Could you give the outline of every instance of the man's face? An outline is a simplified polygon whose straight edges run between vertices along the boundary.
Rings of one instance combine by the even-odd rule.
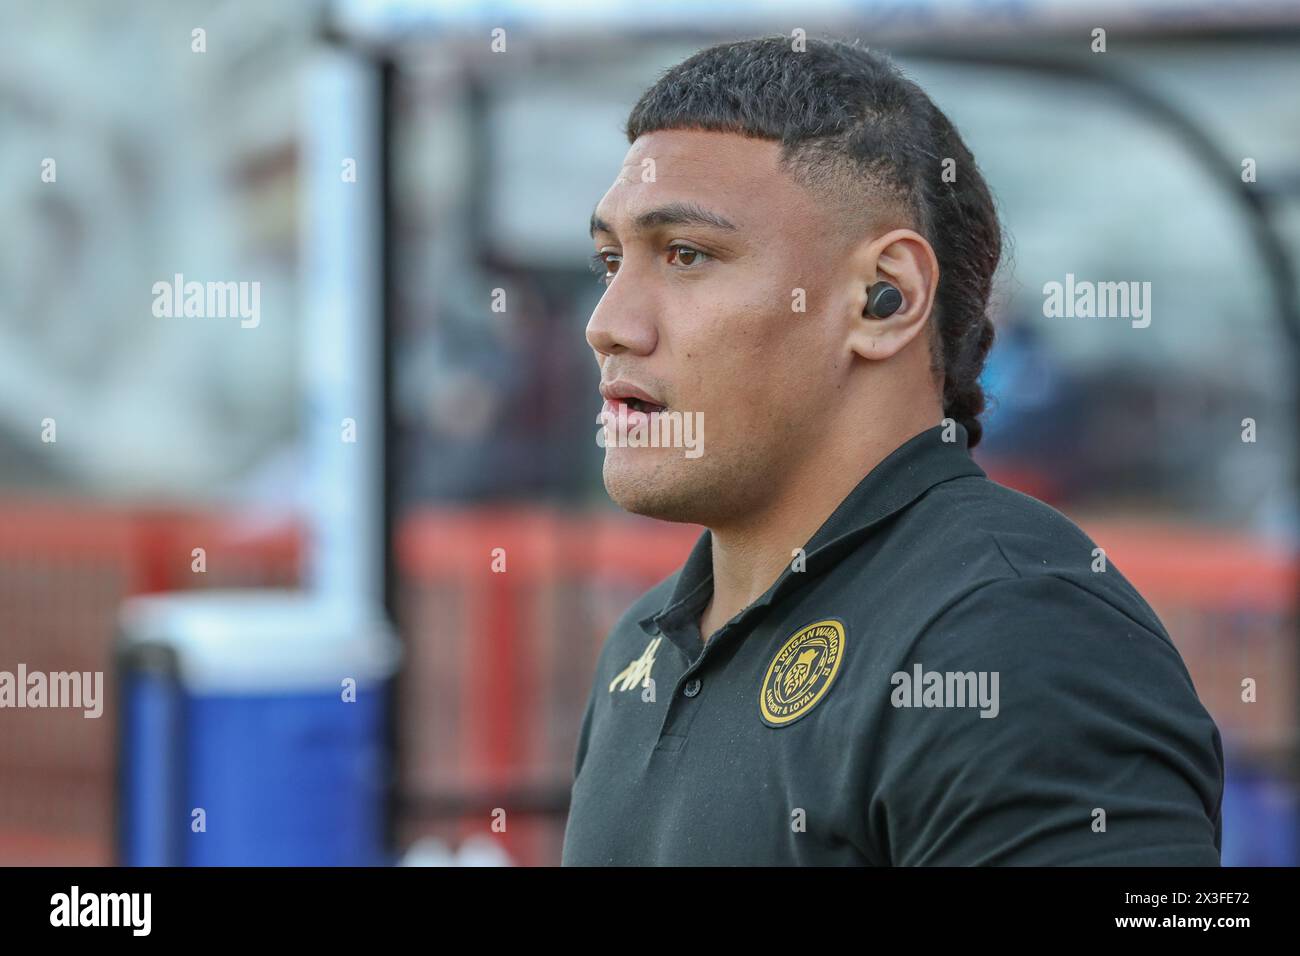
[[[703,454],[690,458],[682,447],[606,447],[604,481],[611,498],[627,510],[664,519],[713,525],[750,513],[779,492],[783,478],[828,435],[826,420],[847,364],[842,318],[854,282],[843,271],[844,238],[835,239],[823,204],[778,167],[780,144],[727,133],[673,130],[643,135],[629,149],[619,176],[596,207],[593,239],[610,278],[585,332],[599,364],[608,413],[630,399],[631,423],[637,423],[631,391],[668,411],[692,416],[703,425]]]

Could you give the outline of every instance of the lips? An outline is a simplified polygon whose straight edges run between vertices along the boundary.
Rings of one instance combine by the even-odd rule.
[[[648,402],[637,398],[630,397],[621,400],[631,411],[649,414],[663,410],[663,406]]]
[[[646,390],[627,382],[616,381],[600,384],[600,392],[606,402],[605,409],[617,414],[621,406],[626,406],[628,411],[647,415],[664,411],[667,406],[655,396]]]

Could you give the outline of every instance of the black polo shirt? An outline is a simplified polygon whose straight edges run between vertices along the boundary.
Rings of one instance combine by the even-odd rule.
[[[767,591],[703,644],[697,623],[712,590],[710,532],[703,533],[682,569],[638,599],[604,643],[580,732],[563,865],[1059,865],[1219,865],[1223,760],[1220,736],[1167,632],[1147,603],[1073,522],[1046,504],[993,482],[970,457],[964,427],[934,426],[902,444],[862,480]]]

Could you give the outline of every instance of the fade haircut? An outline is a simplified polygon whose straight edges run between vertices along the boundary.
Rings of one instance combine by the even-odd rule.
[[[995,333],[987,312],[993,277],[1001,257],[1002,233],[992,196],[969,150],[945,114],[885,56],[843,41],[808,39],[804,51],[795,51],[789,37],[773,36],[720,44],[703,50],[664,72],[633,108],[626,125],[628,143],[654,131],[692,129],[725,132],[781,143],[781,167],[835,210],[832,218],[857,238],[898,226],[912,227],[932,244],[940,268],[931,336],[931,372],[942,383],[944,415],[964,424],[972,448],[980,442],[986,398],[979,380]],[[948,158],[954,175],[943,176]]]

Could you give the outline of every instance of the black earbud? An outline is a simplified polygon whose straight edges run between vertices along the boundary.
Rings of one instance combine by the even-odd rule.
[[[877,281],[868,288],[868,301],[863,313],[863,318],[875,318],[882,319],[891,315],[899,309],[903,303],[901,292],[893,285],[886,281]]]

